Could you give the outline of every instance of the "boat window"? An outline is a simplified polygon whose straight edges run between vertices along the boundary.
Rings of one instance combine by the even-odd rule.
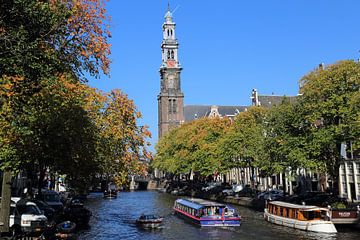
[[[280,207],[279,214],[281,216],[283,216],[283,209],[284,208]]]
[[[298,210],[294,210],[294,218],[297,219],[298,219]]]

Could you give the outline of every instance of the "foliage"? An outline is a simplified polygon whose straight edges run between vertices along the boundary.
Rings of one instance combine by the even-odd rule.
[[[66,72],[71,73],[75,76],[82,75],[84,70],[92,75],[98,76],[100,67],[103,72],[107,74],[109,69],[109,60],[110,46],[108,42],[110,35],[108,28],[108,19],[104,6],[104,1],[100,0],[75,0],[71,1],[61,0],[42,1],[38,0],[3,0],[0,12],[0,76],[6,75],[11,76],[23,76],[27,80],[38,81],[42,78],[58,73]]]
[[[306,126],[300,113],[302,106],[297,103],[290,103],[285,97],[281,104],[270,109],[266,117],[265,132],[265,140],[264,142],[267,153],[267,161],[264,161],[262,168],[269,173],[280,173],[288,170],[302,168],[316,170],[320,170],[323,166],[321,162],[309,158],[309,154],[315,149],[309,142],[309,137],[306,131]]]
[[[145,138],[152,137],[147,126],[137,126],[137,120],[141,117],[141,113],[137,111],[133,101],[128,99],[127,95],[118,90],[114,90],[109,93],[95,92],[88,96],[90,100],[87,107],[92,114],[98,133],[97,152],[98,160],[101,166],[101,173],[114,177],[119,185],[124,183],[128,174],[146,174],[147,163],[152,159],[151,153],[147,151],[146,147],[150,145]]]
[[[219,142],[217,149],[219,158],[222,160],[222,165],[224,170],[229,170],[235,167],[246,167],[253,166],[251,167],[261,166],[261,162],[264,157],[264,148],[263,123],[267,109],[260,107],[250,107],[247,111],[239,113],[236,117],[234,122],[226,133]]]
[[[198,172],[203,176],[207,176],[221,171],[221,162],[220,162],[216,152],[217,143],[221,137],[229,127],[231,123],[229,119],[211,118],[200,118],[200,119],[184,124],[179,127],[172,130],[162,138],[161,138],[156,146],[157,154],[154,161],[153,166],[160,169],[171,173],[178,174],[182,173],[187,174],[191,171]]]
[[[360,63],[349,60],[330,65],[323,69],[317,69],[304,76],[301,81],[302,86],[300,90],[302,95],[299,100],[302,107],[303,117],[304,121],[309,125],[308,129],[311,134],[311,138],[309,144],[313,146],[311,157],[312,159],[324,162],[332,175],[337,175],[338,166],[338,162],[340,158],[340,149],[341,143],[348,141],[352,141],[355,148],[358,147],[360,132],[360,124],[359,120],[360,110],[359,100],[360,84]]]

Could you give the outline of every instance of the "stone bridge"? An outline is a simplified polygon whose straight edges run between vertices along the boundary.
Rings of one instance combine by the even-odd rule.
[[[149,176],[131,176],[130,189],[131,190],[153,190],[158,188],[158,181],[153,179]]]

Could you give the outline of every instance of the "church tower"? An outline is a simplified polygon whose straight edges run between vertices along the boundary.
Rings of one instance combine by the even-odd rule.
[[[163,30],[163,40],[161,45],[162,55],[162,61],[159,72],[160,72],[160,93],[158,96],[158,130],[159,138],[161,137],[172,128],[178,126],[184,122],[184,111],[183,104],[184,94],[181,92],[180,75],[182,68],[179,62],[178,55],[178,47],[179,45],[175,36],[175,27],[176,25],[173,21],[169,6],[165,16],[165,21],[162,28]]]

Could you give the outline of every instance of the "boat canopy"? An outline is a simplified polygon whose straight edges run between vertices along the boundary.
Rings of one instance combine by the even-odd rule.
[[[185,206],[187,206],[196,210],[198,210],[205,207],[225,207],[225,205],[223,204],[218,203],[204,200],[200,199],[179,199],[175,201]]]
[[[272,201],[268,203],[270,204],[282,207],[289,208],[298,209],[302,211],[313,211],[317,210],[324,211],[329,211],[329,209],[316,206],[301,205],[284,202],[278,201]]]

